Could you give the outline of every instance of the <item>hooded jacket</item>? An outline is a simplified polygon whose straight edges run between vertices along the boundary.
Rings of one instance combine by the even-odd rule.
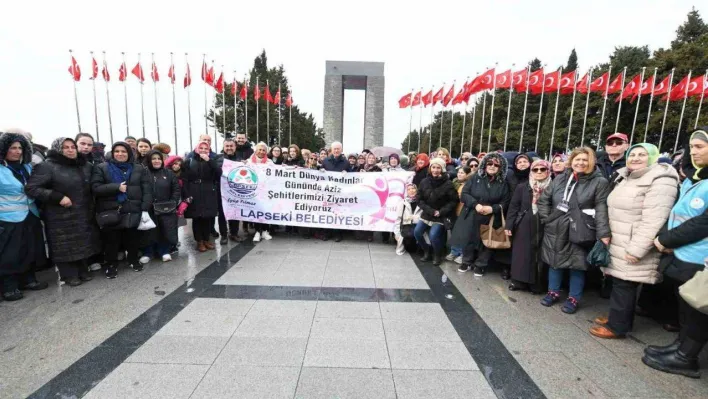
[[[30,164],[32,160],[32,145],[24,135],[12,133],[2,133],[0,136],[0,221],[6,222],[17,223],[24,221],[31,211],[35,216],[39,216],[39,212],[34,199],[29,197],[25,194],[24,184],[17,179],[11,169],[7,165],[5,158],[12,144],[18,141],[22,147],[22,153],[21,166],[30,176],[32,172],[32,167]]]

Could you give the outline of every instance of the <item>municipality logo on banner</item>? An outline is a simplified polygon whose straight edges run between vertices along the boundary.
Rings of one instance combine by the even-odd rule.
[[[230,193],[238,198],[247,199],[255,197],[257,193],[259,179],[257,174],[251,167],[244,165],[235,168],[230,171],[227,176],[227,180]]]

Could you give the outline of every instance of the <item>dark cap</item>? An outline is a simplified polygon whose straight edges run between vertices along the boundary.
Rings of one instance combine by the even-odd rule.
[[[607,137],[606,142],[607,142],[613,139],[620,139],[624,141],[624,142],[628,142],[628,138],[626,134],[617,132],[619,133],[615,133]]]

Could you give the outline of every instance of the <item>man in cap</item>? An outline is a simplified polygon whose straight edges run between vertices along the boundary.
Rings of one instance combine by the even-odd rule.
[[[626,166],[625,152],[627,151],[629,145],[627,135],[623,133],[614,133],[606,138],[605,151],[598,154],[597,161],[597,165],[604,177],[612,183],[616,171]]]

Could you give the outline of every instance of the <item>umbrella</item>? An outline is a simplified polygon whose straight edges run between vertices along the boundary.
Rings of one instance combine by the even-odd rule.
[[[403,153],[402,151],[396,148],[392,147],[380,146],[382,147],[376,147],[369,150],[377,157],[380,158],[387,158],[392,154],[396,154],[400,156],[404,154]]]

